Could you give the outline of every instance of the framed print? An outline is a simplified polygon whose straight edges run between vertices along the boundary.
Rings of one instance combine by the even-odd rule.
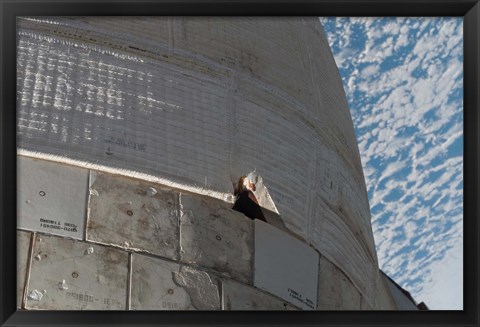
[[[367,325],[376,323],[476,325],[478,301],[478,206],[478,130],[478,5],[477,1],[355,2],[321,0],[307,3],[169,2],[98,2],[94,7],[83,1],[2,3],[2,268],[2,325],[68,324],[192,324]]]

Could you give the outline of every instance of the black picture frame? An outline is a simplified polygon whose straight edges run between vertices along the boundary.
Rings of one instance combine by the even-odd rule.
[[[478,179],[479,151],[478,146],[480,125],[479,114],[479,74],[480,6],[477,0],[367,0],[321,0],[299,1],[285,0],[259,1],[245,0],[205,1],[201,0],[137,1],[132,0],[118,1],[18,1],[0,0],[1,24],[0,52],[1,56],[1,80],[0,97],[1,101],[0,138],[1,145],[0,176],[1,193],[0,242],[0,322],[2,326],[36,325],[40,326],[93,325],[105,326],[188,325],[228,326],[233,325],[299,325],[332,326],[413,325],[476,326],[480,325],[479,303],[478,262],[480,244],[479,240],[478,207],[479,198]],[[303,16],[462,16],[464,20],[464,311],[452,311],[384,312],[380,311],[292,312],[190,312],[76,311],[16,311],[16,125],[16,16],[42,16],[177,15],[202,15]]]

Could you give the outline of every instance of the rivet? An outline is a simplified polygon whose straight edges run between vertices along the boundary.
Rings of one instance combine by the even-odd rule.
[[[41,196],[45,196],[46,193],[44,191],[40,191],[39,194]]]
[[[216,235],[216,238],[219,242],[221,240],[221,236],[220,235]]]
[[[78,277],[78,273],[77,272],[73,272],[72,275],[73,278],[77,278]]]
[[[134,213],[130,210],[128,210],[127,213],[127,215],[132,216],[133,214]]]
[[[168,289],[167,293],[168,291],[168,294],[173,294],[174,293],[173,289]]]

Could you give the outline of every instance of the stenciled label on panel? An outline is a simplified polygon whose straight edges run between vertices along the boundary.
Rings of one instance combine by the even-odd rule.
[[[47,161],[18,156],[17,167],[17,183],[18,187],[17,198],[17,213],[18,217],[17,224],[19,228],[81,239],[83,236],[86,213],[88,178],[88,170]]]

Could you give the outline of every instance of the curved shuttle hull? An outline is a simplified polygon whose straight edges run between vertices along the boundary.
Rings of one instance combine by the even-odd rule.
[[[19,202],[19,228],[48,234],[70,237],[86,244],[98,243],[129,255],[129,259],[118,254],[136,285],[148,285],[148,278],[135,275],[141,270],[134,262],[142,262],[142,267],[178,277],[161,285],[176,301],[159,301],[160,307],[146,305],[159,294],[141,295],[132,283],[132,299],[104,303],[102,308],[194,309],[245,308],[244,297],[275,306],[285,300],[283,308],[349,308],[346,304],[335,307],[329,299],[340,296],[359,298],[352,307],[358,309],[377,308],[379,273],[371,226],[367,194],[353,126],[338,71],[318,19],[310,18],[285,18],[89,17],[82,18],[19,19],[18,60],[18,140],[20,174],[30,174],[32,182],[25,182],[21,187],[35,190]],[[260,176],[273,202],[263,204],[268,216],[281,227],[287,243],[311,256],[315,281],[282,292],[261,283],[265,263],[255,261],[254,230],[276,228],[271,226],[258,228],[239,213],[231,211],[234,184],[240,176],[254,170]],[[39,225],[39,208],[46,204],[35,197],[42,181],[50,179],[69,194],[61,179],[55,180],[56,168],[44,168],[42,177],[38,177],[38,163],[30,158],[54,161],[43,165],[59,165],[82,170],[80,180],[87,180],[85,212],[73,223],[66,220],[68,209],[53,207],[44,219],[77,226],[76,235]],[[223,307],[218,304],[211,272],[224,278],[222,286],[234,295],[223,299]],[[330,294],[324,284],[326,275],[344,282],[343,291]],[[29,298],[33,282],[25,291],[23,307],[46,309]],[[155,263],[137,255],[144,252],[179,263]],[[212,291],[205,304],[199,300],[194,285]],[[309,296],[302,295],[301,288],[316,288]],[[25,201],[38,203],[35,210],[30,210]],[[263,231],[266,240],[278,231]],[[94,303],[70,308],[96,308]],[[292,280],[297,277],[286,274],[283,278]],[[178,297],[174,287],[182,289]],[[224,236],[230,243],[220,243]]]

